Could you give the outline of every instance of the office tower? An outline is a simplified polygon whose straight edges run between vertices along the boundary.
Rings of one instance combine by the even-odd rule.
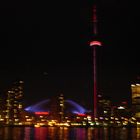
[[[98,95],[98,113],[99,117],[108,117],[108,119],[111,115],[111,102],[110,98],[106,96]]]
[[[17,81],[13,83],[13,84],[8,90],[6,94],[6,103],[5,118],[6,124],[11,125],[18,125],[21,121],[22,116],[21,113],[23,109],[22,101],[23,97],[23,83],[25,82],[21,81]]]
[[[60,122],[63,122],[64,120],[64,98],[63,94],[60,94],[59,98],[59,102],[60,110],[59,108],[60,112],[59,110],[60,118]]]
[[[131,85],[132,97],[132,112],[134,117],[139,118],[140,118],[140,84],[133,84]]]

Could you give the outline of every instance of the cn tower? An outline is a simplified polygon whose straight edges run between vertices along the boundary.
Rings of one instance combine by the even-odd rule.
[[[92,48],[93,52],[93,104],[94,102],[93,107],[93,117],[94,119],[98,117],[97,108],[97,76],[96,72],[97,74],[96,69],[97,71],[96,66],[97,66],[96,63],[96,48],[102,45],[100,41],[96,40],[95,37],[96,39],[98,34],[97,25],[98,21],[97,20],[96,5],[94,5],[93,8],[93,18],[92,16],[93,20],[92,18],[93,22],[93,34],[94,38],[93,39],[90,43],[90,45],[93,49]]]

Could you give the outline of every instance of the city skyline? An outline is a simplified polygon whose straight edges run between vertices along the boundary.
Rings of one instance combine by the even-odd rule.
[[[57,95],[62,92],[66,96],[88,106],[92,105],[92,75],[92,50],[88,43],[92,40],[92,2],[87,1],[73,2],[63,2],[50,3],[49,1],[48,5],[44,5],[41,3],[18,3],[14,5],[14,3],[7,5],[5,4],[1,10],[1,53],[0,86],[1,91],[16,78],[22,78],[25,82],[25,96],[27,100],[27,104],[41,100],[48,97]],[[124,100],[128,100],[131,95],[131,83],[135,82],[135,78],[139,77],[139,69],[140,67],[138,58],[139,52],[137,38],[136,34],[138,27],[136,23],[136,17],[139,15],[134,11],[130,11],[130,5],[124,2],[110,1],[105,2],[100,0],[98,4],[98,14],[99,22],[100,38],[104,45],[98,51],[99,55],[98,72],[99,73],[98,80],[101,94],[103,94],[111,97],[113,101],[118,102]]]

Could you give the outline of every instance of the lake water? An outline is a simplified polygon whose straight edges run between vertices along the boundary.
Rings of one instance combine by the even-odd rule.
[[[0,140],[140,140],[140,128],[73,128],[59,127],[61,128],[53,127],[41,127],[37,128],[31,127],[0,127]]]

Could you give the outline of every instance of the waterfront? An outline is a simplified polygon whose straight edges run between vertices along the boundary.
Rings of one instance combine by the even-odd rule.
[[[140,139],[140,128],[124,128],[126,127],[118,128],[77,128],[59,127],[41,127],[37,128],[31,127],[1,127],[0,130],[0,140],[136,140]]]

